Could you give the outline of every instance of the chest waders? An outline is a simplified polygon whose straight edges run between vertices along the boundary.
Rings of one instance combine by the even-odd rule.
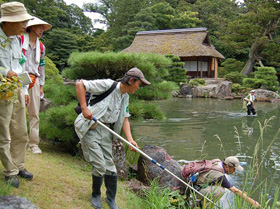
[[[210,202],[214,204],[217,208],[221,209],[221,207],[219,206],[211,200],[205,196],[200,192],[177,176],[167,169],[162,165],[158,163],[158,162],[142,151],[136,147],[132,144],[130,143],[121,136],[112,130],[101,122],[99,121],[94,117],[93,116],[93,120],[107,130],[115,136],[119,138],[122,141],[134,149],[142,155],[153,163],[160,167],[163,171],[165,171],[169,174],[174,177],[189,188],[193,190],[195,192],[203,197]]]

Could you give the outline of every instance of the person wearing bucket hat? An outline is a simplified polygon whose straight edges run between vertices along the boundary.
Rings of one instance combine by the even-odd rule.
[[[29,86],[29,90],[28,90],[30,98],[30,103],[28,107],[29,125],[29,148],[33,154],[41,154],[42,152],[38,145],[40,141],[39,134],[39,118],[40,102],[40,98],[43,98],[44,93],[43,90],[43,86],[45,82],[45,63],[44,59],[45,55],[45,47],[42,42],[39,41],[39,38],[42,37],[43,33],[53,27],[48,23],[36,17],[27,23],[27,27],[26,32],[21,38],[23,52],[27,59],[25,66],[25,70],[28,72],[32,82]]]
[[[255,96],[255,90],[251,90],[249,95],[248,95],[244,98],[244,102],[247,108],[247,114],[248,116],[251,115],[252,112],[252,115],[256,115],[255,104],[256,97]]]
[[[33,178],[33,174],[27,171],[24,166],[25,160],[25,152],[28,141],[27,127],[26,122],[26,107],[29,103],[28,86],[18,89],[18,103],[8,103],[4,101],[0,101],[0,158],[4,168],[4,178],[7,184],[17,187],[19,186],[18,176],[31,180]],[[22,54],[20,42],[18,36],[26,31],[26,26],[28,21],[34,18],[28,14],[23,4],[18,2],[9,2],[1,5],[0,32],[0,55],[1,53],[0,62],[0,72],[5,78],[10,78],[26,71],[24,69],[20,63],[22,59]]]
[[[150,83],[144,76],[141,70],[135,67],[129,70],[124,76],[121,81],[117,83],[113,91],[99,102],[92,105],[90,101],[88,106],[85,98],[87,91],[93,95],[99,95],[105,92],[108,92],[114,84],[113,80],[109,79],[89,80],[91,81],[83,80],[76,82],[76,88],[77,96],[81,106],[82,113],[80,113],[75,121],[75,130],[80,139],[84,157],[92,166],[92,188],[91,203],[94,208],[99,209],[101,208],[101,203],[100,199],[101,193],[101,187],[104,178],[107,196],[106,201],[111,209],[118,209],[115,199],[117,188],[117,170],[113,159],[112,140],[114,139],[112,134],[101,126],[96,125],[92,119],[93,116],[99,120],[119,134],[122,128],[128,142],[129,142],[138,148],[137,144],[133,139],[131,132],[129,120],[128,119],[130,115],[128,107],[129,99],[129,94],[134,94],[140,87],[140,85],[149,85]],[[124,157],[124,149],[119,149],[114,151],[114,152],[118,151],[118,156],[121,151]]]
[[[211,169],[205,172],[202,172],[197,175],[195,180],[193,183],[195,188],[204,195],[214,197],[216,201],[220,199],[225,193],[227,189],[247,201],[255,207],[260,208],[261,207],[259,203],[246,195],[246,192],[241,191],[230,183],[227,178],[225,174],[229,175],[233,174],[236,170],[243,171],[244,169],[240,164],[239,159],[234,156],[229,156],[223,161],[218,159],[212,160],[213,164]],[[199,195],[198,199],[201,205],[204,202],[203,197]]]

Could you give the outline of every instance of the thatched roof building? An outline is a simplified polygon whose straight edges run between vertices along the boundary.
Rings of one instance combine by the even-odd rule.
[[[172,54],[181,58],[181,61],[185,62],[185,67],[187,70],[187,74],[193,77],[217,77],[218,67],[218,59],[224,59],[224,56],[215,49],[210,43],[209,35],[206,28],[189,28],[187,29],[176,29],[166,30],[146,31],[142,31],[137,33],[134,40],[130,46],[122,51],[132,53],[130,52],[153,53],[161,54],[163,55]]]

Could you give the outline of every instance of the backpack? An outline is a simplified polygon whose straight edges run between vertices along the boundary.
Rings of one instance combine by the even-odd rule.
[[[110,88],[106,91],[99,95],[93,95],[88,92],[86,92],[86,103],[91,106],[92,106],[97,103],[99,102],[108,96],[116,87],[118,83],[119,82],[114,81],[114,82]],[[75,108],[74,107],[75,112],[79,115],[82,112],[81,107],[79,102]],[[96,97],[93,97],[94,96]],[[93,99],[90,99],[91,98]]]
[[[221,160],[217,159],[213,159],[215,160],[209,160],[195,161],[187,163],[184,167],[182,171],[182,176],[186,178],[190,178],[193,175],[197,173],[201,174],[202,173],[212,170],[216,170],[224,173],[223,168],[217,168],[213,167],[213,164],[217,162],[221,162]]]

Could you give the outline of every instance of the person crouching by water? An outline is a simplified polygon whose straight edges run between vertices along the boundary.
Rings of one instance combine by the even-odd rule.
[[[247,115],[251,115],[251,111],[253,116],[254,115],[256,114],[255,107],[255,103],[254,103],[256,99],[254,93],[255,95],[255,91],[253,90],[251,90],[249,95],[244,98],[245,103],[246,101],[247,111]]]
[[[116,209],[118,208],[115,202],[115,198],[117,189],[117,171],[113,161],[112,146],[113,135],[107,130],[101,126],[98,126],[92,119],[93,116],[119,134],[122,128],[128,142],[129,142],[138,148],[137,143],[133,140],[131,132],[130,125],[128,118],[130,116],[128,108],[129,100],[129,94],[134,94],[140,87],[140,85],[148,85],[151,83],[146,80],[142,72],[138,68],[134,67],[128,71],[117,85],[115,89],[105,98],[92,106],[86,104],[86,91],[94,95],[100,95],[109,89],[113,85],[114,81],[110,79],[90,80],[81,80],[76,83],[76,93],[81,106],[82,112],[75,121],[75,130],[80,139],[84,157],[88,162],[92,164],[92,188],[91,203],[94,208],[99,209],[101,208],[101,203],[100,199],[101,195],[101,186],[104,178],[107,196],[106,201],[109,205],[111,209]]]
[[[229,156],[223,161],[217,161],[213,160],[213,164],[212,168],[208,171],[204,173],[202,173],[198,175],[196,184],[199,191],[201,193],[206,196],[210,197],[214,197],[217,200],[221,198],[226,191],[225,189],[228,189],[236,195],[237,195],[247,201],[254,206],[254,207],[259,208],[261,207],[259,203],[246,195],[246,192],[244,192],[235,187],[236,186],[231,185],[225,175],[226,174],[230,175],[234,173],[236,170],[241,171],[245,170],[244,169],[240,164],[239,159],[234,156]],[[203,199],[204,198],[199,195],[196,197],[201,200],[201,204],[203,203]]]

